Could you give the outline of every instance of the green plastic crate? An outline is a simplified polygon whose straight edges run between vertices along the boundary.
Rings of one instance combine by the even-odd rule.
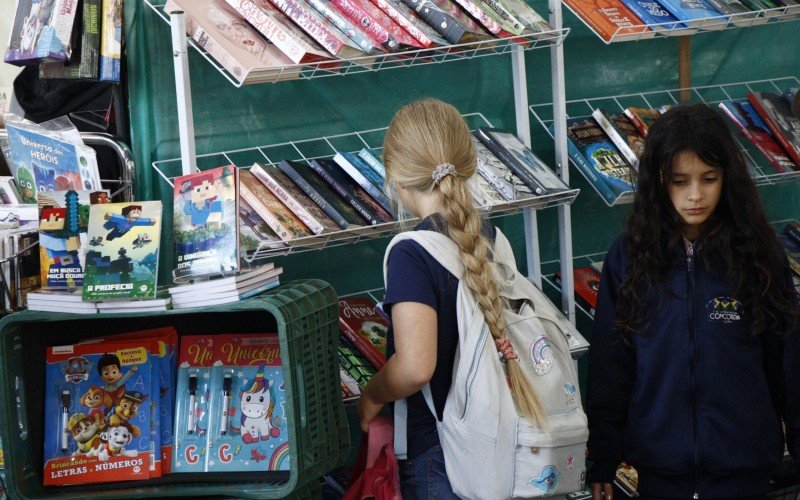
[[[288,283],[260,296],[236,303],[204,308],[153,313],[79,315],[46,313],[25,311],[5,317],[0,322],[0,422],[6,461],[6,485],[9,498],[125,498],[159,496],[267,498],[306,497],[319,490],[317,481],[321,475],[345,462],[350,448],[349,431],[341,396],[336,348],[338,335],[338,303],[334,289],[320,279]],[[260,482],[257,472],[173,474],[147,481],[56,487],[42,487],[44,354],[46,346],[71,344],[92,337],[163,326],[174,326],[180,334],[278,332],[286,387],[291,472],[287,483]],[[24,411],[19,411],[18,396]]]

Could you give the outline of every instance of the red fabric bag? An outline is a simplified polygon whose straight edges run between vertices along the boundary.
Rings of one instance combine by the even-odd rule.
[[[402,500],[399,483],[399,468],[393,447],[393,427],[392,420],[386,416],[378,416],[370,422],[367,435],[362,439],[358,455],[351,474],[349,487],[343,496],[343,500],[364,500],[368,499],[383,500]]]

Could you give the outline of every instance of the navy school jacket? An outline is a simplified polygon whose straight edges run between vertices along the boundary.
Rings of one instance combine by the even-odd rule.
[[[682,498],[718,498],[767,494],[770,477],[781,461],[785,449],[780,417],[786,422],[788,448],[797,463],[800,454],[800,334],[796,331],[785,340],[770,332],[757,336],[751,334],[748,317],[724,278],[708,270],[700,255],[690,259],[685,255],[677,256],[668,278],[661,288],[662,305],[648,304],[654,316],[647,333],[631,336],[632,347],[622,343],[613,325],[618,294],[628,265],[625,237],[620,236],[609,251],[604,264],[589,355],[587,401],[590,435],[588,444],[589,460],[593,462],[588,482],[611,482],[618,463],[624,460],[638,469],[640,494]]]

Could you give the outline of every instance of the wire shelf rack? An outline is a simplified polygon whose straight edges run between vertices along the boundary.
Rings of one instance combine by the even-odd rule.
[[[197,170],[204,170],[224,165],[233,165],[240,168],[249,167],[257,162],[263,165],[276,165],[285,159],[307,163],[316,158],[329,158],[341,151],[356,152],[363,148],[380,150],[387,127],[234,150],[216,152],[197,156]],[[248,262],[268,258],[356,243],[366,240],[391,236],[415,223],[416,219],[392,222],[343,230],[295,239],[279,243],[262,243],[253,254],[244,258]],[[579,193],[579,188],[536,197],[524,198],[490,206],[479,207],[483,214],[489,218],[518,213],[528,208],[537,210],[572,203]],[[174,188],[174,178],[181,175],[181,158],[154,161],[152,166],[164,181]],[[491,122],[479,113],[463,115],[470,128],[491,127]]]
[[[545,261],[541,263],[543,284],[545,283],[561,293],[561,286],[556,283],[554,276],[556,272],[560,271],[560,260]],[[603,262],[606,252],[595,253],[577,256],[573,258],[573,269],[589,266]],[[583,313],[592,321],[594,316],[577,300],[574,306]]]
[[[282,66],[268,72],[260,72],[251,78],[246,77],[237,78],[216,61],[213,57],[191,38],[187,37],[188,43],[234,86],[239,87],[250,84],[271,83],[296,79],[311,79],[369,72],[458,61],[505,54],[517,49],[528,50],[550,47],[560,45],[569,32],[569,27],[558,30],[554,30],[516,36],[512,38],[494,38],[490,40],[378,55],[368,55],[356,58],[336,59],[306,64],[298,64]],[[143,0],[165,23],[170,24],[169,16],[164,12],[165,3]]]
[[[674,105],[690,102],[699,102],[714,106],[724,101],[745,98],[750,91],[761,92],[776,92],[781,93],[790,87],[800,87],[800,80],[796,77],[778,78],[726,84],[627,94],[614,96],[571,100],[566,102],[567,117],[589,117],[595,109],[602,108],[615,112],[622,112],[627,107],[635,107],[658,108],[663,105]],[[734,136],[751,170],[756,185],[772,185],[800,180],[800,170],[782,173],[775,170],[757,149],[736,130]],[[529,106],[529,110],[548,135],[552,138],[549,127],[553,122],[552,104],[537,104]],[[632,202],[634,192],[630,191],[621,194],[613,203],[605,202],[610,206]],[[586,178],[601,198],[605,200],[592,182]]]
[[[605,36],[584,19],[577,10],[572,8],[567,2],[562,3],[570,11],[588,28],[606,44],[642,40],[655,38],[693,35],[699,33],[732,29],[797,20],[800,13],[800,5],[795,5],[769,9],[698,19],[685,23],[672,21],[661,23],[632,25],[618,28]]]

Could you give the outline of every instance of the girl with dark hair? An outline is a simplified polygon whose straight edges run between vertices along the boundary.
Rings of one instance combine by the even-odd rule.
[[[623,460],[639,470],[639,492],[646,497],[677,498],[764,497],[769,490],[769,480],[782,458],[785,441],[796,462],[800,457],[800,308],[784,253],[764,215],[756,189],[738,149],[722,118],[710,107],[698,104],[673,107],[651,127],[639,165],[638,185],[625,233],[612,244],[604,263],[589,359],[587,405],[590,433],[588,451],[592,467],[589,477],[595,499],[612,497],[611,479]]]

